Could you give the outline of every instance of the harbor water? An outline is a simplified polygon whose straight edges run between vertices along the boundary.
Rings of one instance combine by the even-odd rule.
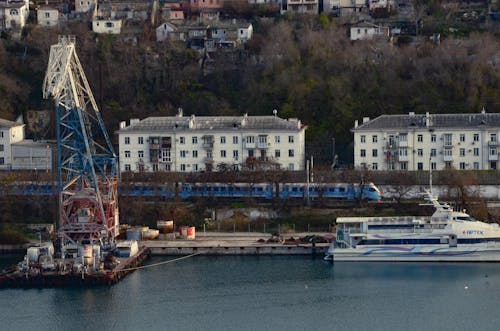
[[[345,263],[328,264],[321,259],[304,256],[197,256],[136,271],[113,287],[56,289],[0,289],[0,318],[2,330],[500,330],[500,264],[432,263]],[[0,269],[15,261],[9,258],[0,258]],[[153,264],[170,258],[156,256],[146,263]]]

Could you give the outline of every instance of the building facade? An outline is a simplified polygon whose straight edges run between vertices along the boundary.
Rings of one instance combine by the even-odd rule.
[[[55,8],[47,6],[39,6],[41,7],[37,9],[37,19],[38,25],[39,25],[43,27],[54,27],[58,26],[59,20],[59,12],[57,8]]]
[[[22,30],[26,24],[28,19],[29,13],[29,0],[19,0],[17,1],[0,1],[0,30]]]
[[[410,113],[406,115],[383,115],[371,120],[365,117],[359,126],[357,120],[353,129],[354,137],[354,163],[356,167],[366,167],[372,170],[407,170],[411,171],[428,170],[442,170],[449,167],[461,170],[495,170],[499,168],[498,145],[498,140],[500,133],[500,113],[486,113],[483,109],[482,113],[466,114],[420,114]]]
[[[0,170],[48,170],[52,169],[52,149],[51,145],[45,142],[35,142],[31,140],[25,140],[25,125],[3,119],[0,119]]]
[[[119,138],[119,150],[120,170],[124,172],[151,171],[149,172],[164,171],[188,172],[215,171],[221,164],[234,169],[239,169],[245,164],[262,161],[290,170],[303,170],[305,162],[305,133],[306,127],[297,119],[282,119],[276,116],[202,117],[191,116],[185,118],[181,112],[175,117],[150,117],[143,120],[131,119],[128,127],[125,122],[120,123],[120,128],[116,133]]]

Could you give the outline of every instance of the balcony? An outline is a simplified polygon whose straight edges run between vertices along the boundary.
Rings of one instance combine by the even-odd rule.
[[[252,149],[256,148],[256,143],[254,142],[245,142],[244,144],[244,148],[248,149]]]
[[[489,141],[488,144],[489,147],[494,147],[498,146],[498,142],[496,141]]]
[[[160,149],[160,145],[158,144],[150,144],[149,147],[151,150],[158,150]]]
[[[206,163],[210,164],[214,162],[214,161],[213,157],[205,157],[204,159],[204,163]]]
[[[498,154],[489,154],[488,156],[488,160],[491,161],[497,161],[498,159]]]
[[[408,162],[409,160],[409,159],[408,155],[399,155],[398,157],[398,161],[401,162]]]
[[[453,154],[451,148],[449,149],[444,149],[443,154],[443,160],[444,162],[448,162],[453,161]]]
[[[258,142],[257,144],[257,148],[262,149],[267,149],[270,145],[270,143],[264,142]]]
[[[214,145],[214,144],[213,140],[212,142],[203,142],[202,144],[202,148],[207,149],[213,149]]]

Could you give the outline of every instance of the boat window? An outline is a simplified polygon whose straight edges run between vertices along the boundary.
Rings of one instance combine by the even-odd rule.
[[[459,216],[455,218],[458,220],[463,221],[476,221],[473,217],[467,216]]]

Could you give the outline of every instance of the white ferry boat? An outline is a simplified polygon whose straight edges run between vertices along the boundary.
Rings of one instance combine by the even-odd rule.
[[[324,260],[337,261],[423,261],[500,262],[500,228],[498,224],[490,224],[478,221],[464,212],[454,211],[449,205],[441,203],[432,195],[432,191],[426,191],[426,197],[436,209],[431,217],[414,216],[398,217],[337,217],[336,240],[332,243],[326,255]]]

